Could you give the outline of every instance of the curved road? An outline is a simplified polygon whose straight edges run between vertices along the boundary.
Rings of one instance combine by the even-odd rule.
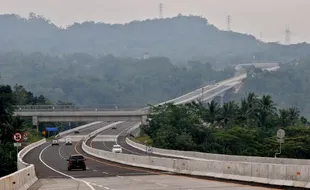
[[[175,189],[210,190],[215,188],[221,190],[231,189],[238,190],[253,190],[264,189],[264,188],[223,182],[213,181],[202,179],[196,179],[191,177],[177,176],[171,175],[164,172],[160,172],[152,170],[137,168],[114,163],[88,155],[81,150],[81,141],[73,142],[73,146],[65,145],[61,141],[59,146],[51,146],[49,141],[39,147],[32,150],[23,158],[28,163],[34,164],[35,166],[37,176],[40,180],[33,185],[29,190],[63,189],[70,190],[153,190],[157,189],[168,190]],[[72,171],[67,171],[67,163],[66,159],[72,154],[81,154],[86,157],[87,171],[74,170]],[[109,129],[100,134],[105,134],[116,135],[122,132],[126,132],[132,123],[125,122],[117,127],[117,129]],[[84,135],[109,124],[110,123],[104,122],[81,131],[79,135]],[[106,145],[107,146],[113,146],[114,143]],[[70,134],[67,136],[73,136],[76,134]],[[142,150],[141,153],[146,154]],[[135,153],[140,154],[140,152]]]
[[[161,157],[179,159],[183,159],[181,158],[168,156],[164,156],[156,154],[151,154],[141,150],[135,148],[127,144],[126,141],[127,131],[133,126],[137,124],[137,122],[124,122],[120,124],[118,124],[116,129],[108,128],[110,129],[105,130],[99,134],[98,134],[94,137],[89,139],[87,143],[87,145],[88,145],[94,148],[107,151],[112,151],[112,149],[113,145],[117,144],[121,146],[124,154],[132,154],[139,155],[144,156],[142,155],[148,156]],[[105,134],[107,136],[115,136],[115,140],[110,138],[105,140],[104,138]]]

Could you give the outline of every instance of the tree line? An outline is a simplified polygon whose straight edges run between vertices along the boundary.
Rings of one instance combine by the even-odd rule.
[[[17,170],[16,160],[17,156],[16,148],[13,145],[13,135],[15,132],[28,133],[29,141],[34,141],[40,138],[40,134],[36,133],[32,126],[31,122],[25,121],[17,117],[12,117],[15,109],[14,105],[24,105],[49,104],[48,100],[42,95],[38,96],[34,96],[32,92],[28,91],[21,85],[16,85],[12,88],[8,85],[0,85],[0,153],[0,177],[11,173]]]
[[[277,109],[272,97],[268,95],[264,95],[260,97],[253,93],[248,93],[246,97],[241,99],[238,103],[234,101],[227,102],[220,106],[217,102],[213,101],[206,104],[201,102],[194,102],[183,105],[166,104],[158,106],[152,106],[147,125],[142,126],[143,134],[149,136],[151,140],[151,144],[155,147],[178,150],[195,151],[223,154],[252,156],[273,157],[279,150],[279,143],[277,142],[276,133],[278,129],[284,129],[286,132],[285,143],[283,144],[281,157],[296,158],[310,158],[310,139],[308,135],[310,131],[309,124],[306,118],[300,115],[300,110],[296,107],[292,107],[285,109]]]
[[[237,100],[241,98],[245,92],[253,92],[260,96],[264,94],[270,94],[273,98],[278,107],[283,108],[288,108],[292,105],[299,108],[301,114],[308,118],[310,117],[310,58],[305,58],[281,64],[280,69],[273,72],[263,71],[259,69],[248,70],[248,76],[245,80],[241,88],[239,93],[230,99],[233,100]]]
[[[59,100],[66,102],[70,102],[77,105],[107,107],[113,105],[121,106],[142,107],[148,104],[153,104],[173,98],[186,93],[214,81],[222,80],[234,76],[234,70],[230,68],[221,71],[217,71],[213,69],[211,64],[193,60],[187,62],[186,66],[178,66],[172,63],[168,58],[162,57],[155,57],[147,59],[124,58],[116,57],[111,55],[94,57],[88,54],[82,53],[71,54],[60,56],[53,56],[41,53],[34,53],[30,54],[24,53],[12,52],[0,54],[0,73],[2,77],[1,82],[12,86],[18,83],[26,87],[34,93],[43,95],[49,99],[51,103],[55,103]],[[21,98],[21,103],[26,101]]]
[[[62,123],[40,123],[40,131],[38,132],[32,127],[32,122],[27,120],[23,120],[18,117],[13,117],[14,110],[16,105],[48,105],[52,103],[43,95],[35,96],[31,91],[27,91],[22,85],[17,84],[12,87],[8,85],[0,85],[0,154],[0,177],[7,175],[17,170],[17,164],[16,162],[17,152],[15,147],[13,147],[14,140],[13,139],[13,135],[15,132],[28,133],[28,138],[27,142],[22,142],[22,148],[28,144],[43,138],[41,132],[45,127],[50,126],[61,128],[68,124]],[[68,103],[59,101],[58,104],[70,104]],[[77,125],[81,123],[76,123]],[[75,127],[74,125],[71,127]]]

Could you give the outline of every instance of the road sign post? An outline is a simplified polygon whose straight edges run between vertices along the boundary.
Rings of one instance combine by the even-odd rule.
[[[20,141],[21,142],[22,141],[22,137],[21,133],[17,132],[13,134],[13,138],[16,142],[15,144],[14,142],[14,147],[16,147],[17,155],[17,159],[16,157],[17,160],[17,164],[18,162],[18,147],[22,146],[21,145]]]
[[[146,146],[146,151],[148,154],[152,154],[153,150],[154,149],[150,146]]]
[[[285,131],[283,129],[279,129],[277,132],[277,141],[279,144],[279,149],[280,149],[279,153],[275,153],[275,158],[278,157],[276,156],[281,154],[282,144],[284,143]]]

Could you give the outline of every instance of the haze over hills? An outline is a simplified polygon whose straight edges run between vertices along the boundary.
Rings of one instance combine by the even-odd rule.
[[[126,24],[114,24],[114,25],[103,23],[85,22],[81,24],[76,23],[65,29],[59,28],[55,25],[43,17],[31,13],[28,19],[22,18],[16,15],[1,15],[0,18],[0,52],[6,52],[10,51],[39,52],[53,54],[74,53],[79,52],[88,53],[94,55],[103,55],[112,54],[116,56],[127,57],[142,57],[144,53],[148,52],[152,56],[165,56],[178,61],[192,59],[208,60],[214,64],[219,63],[223,63],[228,64],[253,61],[253,55],[257,61],[286,61],[306,56],[310,50],[309,44],[301,44],[286,46],[274,43],[264,43],[249,35],[237,33],[229,31],[222,31],[209,23],[207,19],[196,16],[184,16],[180,15],[173,18],[136,21]]]

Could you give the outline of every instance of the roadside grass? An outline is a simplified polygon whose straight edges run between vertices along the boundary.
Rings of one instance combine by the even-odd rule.
[[[145,135],[141,136],[138,137],[134,138],[133,137],[133,141],[134,141],[141,144],[148,145],[152,145],[152,140],[149,136]]]

